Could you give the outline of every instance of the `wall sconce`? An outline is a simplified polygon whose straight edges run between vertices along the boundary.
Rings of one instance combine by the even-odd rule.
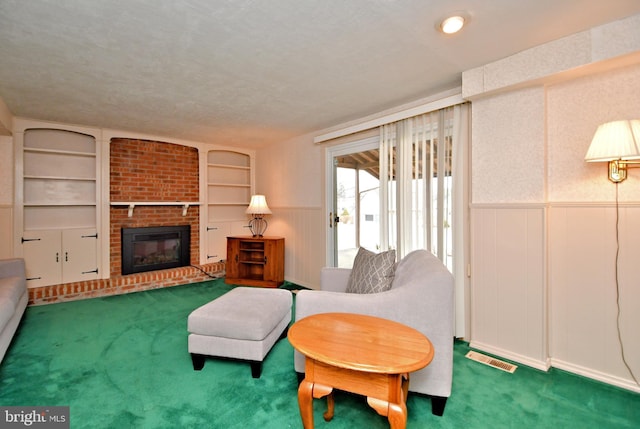
[[[598,127],[585,157],[585,161],[590,162],[608,162],[609,168],[608,179],[614,183],[619,183],[625,180],[627,176],[627,169],[640,167],[640,120],[621,120],[602,124]]]
[[[264,215],[272,213],[268,206],[264,195],[252,195],[249,207],[246,209],[246,213],[253,215],[253,219],[249,223],[249,227],[254,237],[262,237],[268,226],[267,222],[264,218]]]
[[[602,124],[598,127],[585,157],[586,162],[608,162],[608,179],[616,184],[625,180],[627,176],[627,169],[640,167],[640,120],[620,120]],[[618,188],[616,185],[615,200],[615,238],[616,242],[615,263],[615,279],[617,314],[617,328],[622,360],[633,380],[640,387],[638,379],[627,361],[623,345],[620,324],[620,312],[619,260],[620,248],[620,230],[619,223],[620,219],[618,195]]]

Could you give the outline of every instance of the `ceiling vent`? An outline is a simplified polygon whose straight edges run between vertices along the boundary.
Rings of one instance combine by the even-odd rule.
[[[470,359],[492,367],[511,373],[515,372],[517,366],[488,356],[474,351],[469,351],[465,356]]]

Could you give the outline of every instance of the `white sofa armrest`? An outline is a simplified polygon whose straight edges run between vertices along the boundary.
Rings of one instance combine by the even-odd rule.
[[[0,278],[13,277],[26,277],[25,268],[25,264],[24,259],[20,258],[15,258],[9,259],[0,260]]]
[[[351,271],[352,269],[331,267],[325,267],[321,269],[320,278],[320,288],[322,291],[345,292],[346,290]]]

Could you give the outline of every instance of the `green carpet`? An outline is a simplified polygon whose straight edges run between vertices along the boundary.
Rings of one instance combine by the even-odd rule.
[[[293,368],[293,350],[287,340],[279,341],[266,358],[261,379],[252,379],[249,364],[208,358],[202,371],[194,372],[187,348],[186,319],[192,310],[232,289],[221,280],[202,283],[117,296],[28,308],[13,343],[0,367],[0,405],[41,406],[69,405],[72,428],[244,428],[277,429],[301,427],[297,403],[297,380]],[[411,394],[408,401],[408,428],[640,428],[640,395],[557,370],[546,373],[521,366],[512,375],[466,359],[467,343],[458,341],[455,346],[454,387],[443,417],[432,416],[429,398]],[[388,428],[388,422],[368,407],[363,397],[337,392],[335,418],[327,423],[321,418],[326,404],[322,399],[314,402],[315,428]]]

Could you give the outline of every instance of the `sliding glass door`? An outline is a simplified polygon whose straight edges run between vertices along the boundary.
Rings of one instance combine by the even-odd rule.
[[[380,251],[380,209],[378,167],[379,138],[373,138],[341,146],[337,148],[329,148],[330,167],[327,176],[331,178],[328,195],[330,241],[328,246],[329,252],[328,258],[333,266],[350,268],[359,247],[363,247],[375,252]]]
[[[465,240],[468,235],[468,195],[469,123],[470,113],[467,105],[462,104],[405,119],[380,126],[378,136],[327,148],[327,207],[329,207],[328,264],[337,267],[351,267],[358,247],[363,247],[375,252],[396,248],[398,260],[415,249],[427,249],[443,261],[456,278],[456,336],[464,336],[465,324],[464,315],[466,292],[468,288],[468,247]]]

